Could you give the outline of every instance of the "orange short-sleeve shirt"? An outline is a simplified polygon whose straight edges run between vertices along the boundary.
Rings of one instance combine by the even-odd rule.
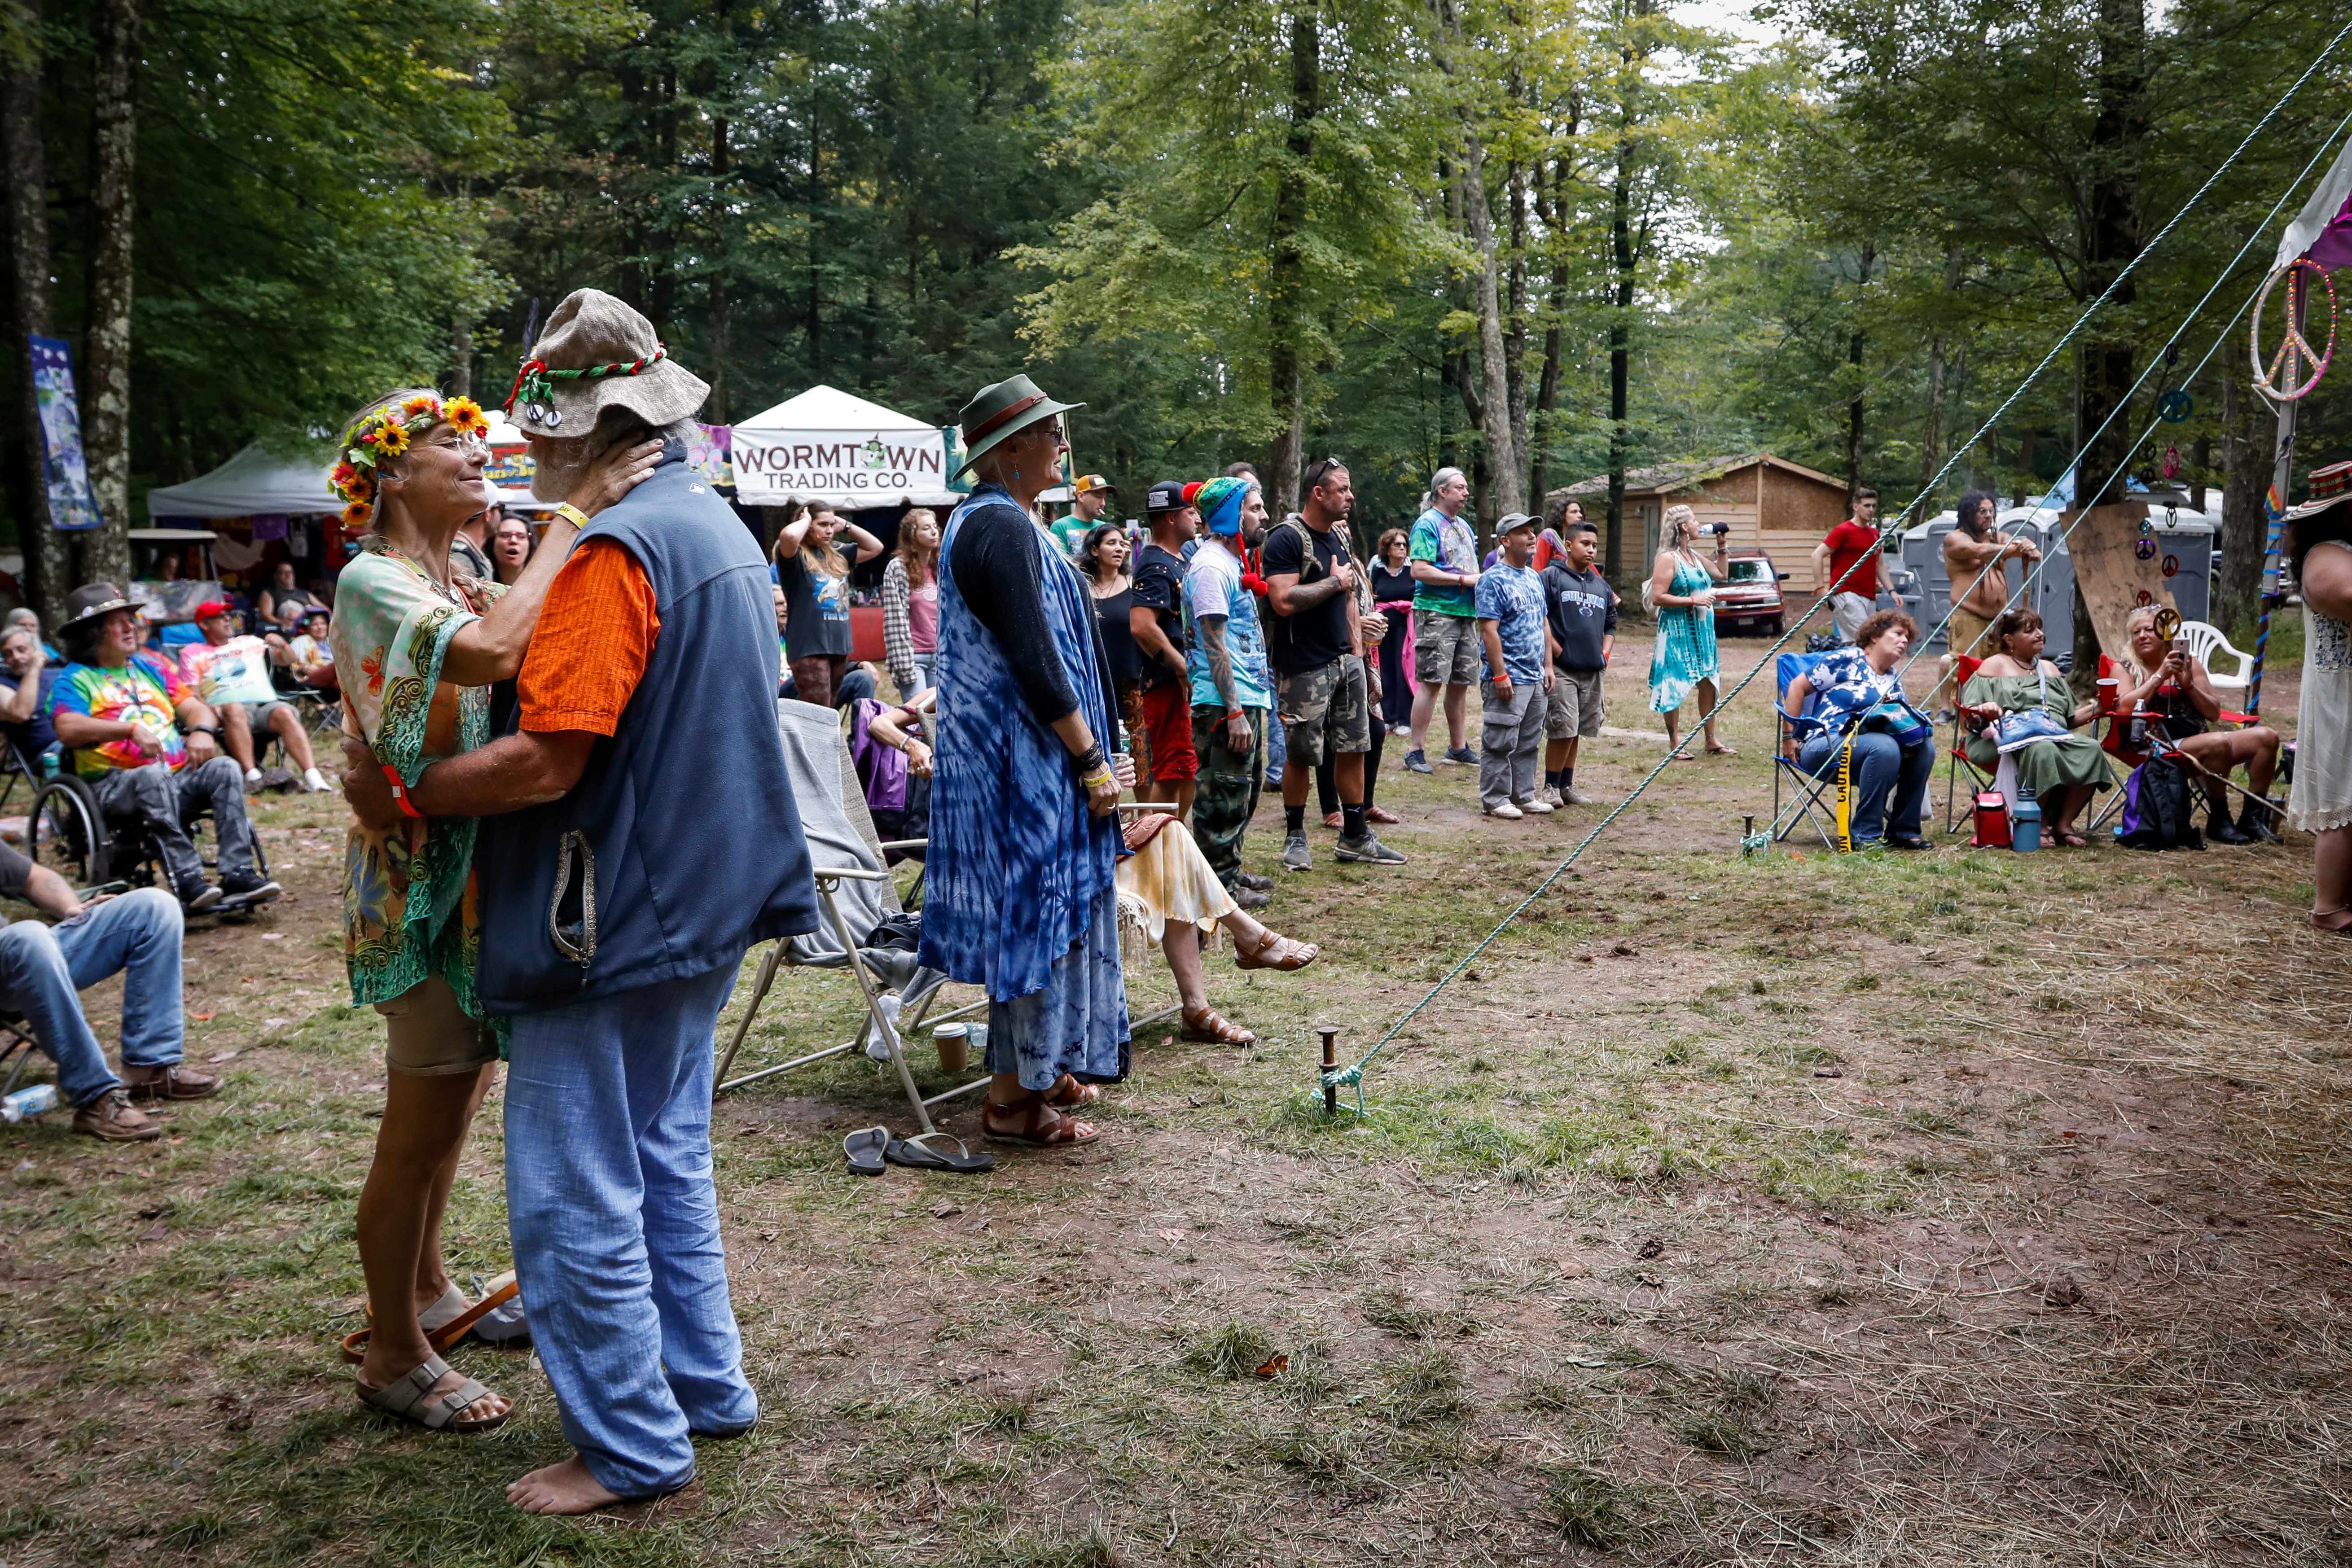
[[[623,545],[610,539],[593,538],[578,547],[553,580],[518,679],[521,729],[531,732],[584,731],[611,737],[646,670],[660,630],[656,597],[646,571]]]

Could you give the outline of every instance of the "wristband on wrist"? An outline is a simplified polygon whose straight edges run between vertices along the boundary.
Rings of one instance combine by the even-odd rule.
[[[1090,745],[1087,750],[1075,758],[1076,764],[1082,775],[1106,769],[1108,766],[1106,755],[1098,741]]]
[[[1107,765],[1081,773],[1081,784],[1090,791],[1115,784],[1116,776]]]
[[[410,800],[407,788],[396,769],[386,764],[383,770],[395,801],[404,814],[413,819],[424,820],[425,816]]]
[[[573,524],[575,528],[584,529],[590,526],[592,520],[589,516],[568,501],[556,507],[556,513],[558,517]]]

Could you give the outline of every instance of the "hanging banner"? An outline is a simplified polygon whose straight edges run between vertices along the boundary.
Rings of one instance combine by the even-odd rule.
[[[84,531],[99,527],[102,519],[90,487],[84,457],[68,345],[66,341],[27,335],[37,413],[44,442],[48,504],[54,528]]]

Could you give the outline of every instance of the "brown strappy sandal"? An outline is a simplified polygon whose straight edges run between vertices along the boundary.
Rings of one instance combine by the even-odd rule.
[[[1245,948],[1238,935],[1234,939],[1236,967],[1245,970],[1263,969],[1294,972],[1308,966],[1319,956],[1319,946],[1297,942],[1265,927],[1263,938],[1254,948]]]
[[[1007,1127],[997,1124],[991,1118],[1010,1110],[992,1100],[984,1100],[982,1108],[982,1130],[991,1141],[1048,1147],[1088,1144],[1099,1138],[1099,1129],[1081,1134],[1075,1130],[1082,1124],[1059,1113],[1041,1098],[1026,1103],[1019,1111],[1021,1120],[1016,1126]]]
[[[1213,1009],[1204,1008],[1197,1014],[1188,1008],[1181,1012],[1182,1026],[1178,1038],[1183,1041],[1233,1045],[1255,1044],[1256,1038],[1254,1032],[1228,1021]]]
[[[1104,1097],[1100,1085],[1079,1084],[1073,1075],[1065,1073],[1044,1097],[1044,1103],[1056,1110],[1071,1110],[1098,1103]]]

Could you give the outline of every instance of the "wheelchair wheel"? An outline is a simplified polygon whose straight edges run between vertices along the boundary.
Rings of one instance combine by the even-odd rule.
[[[28,820],[34,860],[81,888],[99,885],[109,880],[110,841],[92,791],[78,779],[61,775],[44,784],[35,798]]]

